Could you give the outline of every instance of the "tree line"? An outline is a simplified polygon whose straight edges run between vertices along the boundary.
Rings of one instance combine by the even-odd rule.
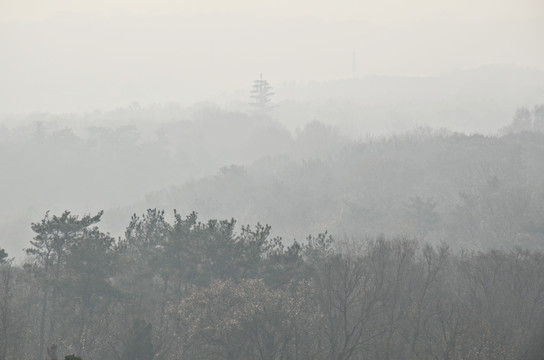
[[[151,193],[138,205],[142,209],[157,207],[173,208],[181,203],[185,212],[195,210],[207,218],[234,217],[244,223],[255,223],[265,218],[277,234],[287,234],[300,239],[310,233],[328,231],[335,236],[371,236],[382,232],[390,238],[402,233],[435,244],[445,242],[457,249],[484,249],[520,247],[542,249],[544,232],[544,133],[525,132],[501,136],[468,135],[422,129],[407,135],[372,141],[344,143],[336,141],[330,128],[314,122],[297,141],[307,142],[306,148],[322,149],[323,155],[311,151],[299,160],[286,157],[267,158],[242,166],[224,167],[215,175]]]
[[[3,165],[3,201],[0,205],[0,231],[6,235],[3,245],[12,255],[32,236],[27,224],[41,216],[48,208],[59,212],[67,208],[75,212],[107,209],[101,224],[117,236],[123,233],[126,219],[148,208],[177,208],[183,213],[195,211],[207,218],[234,218],[251,225],[264,218],[277,233],[303,239],[308,233],[328,230],[331,234],[357,236],[383,232],[390,236],[401,233],[438,243],[454,243],[462,236],[463,246],[481,249],[516,244],[525,247],[537,246],[543,232],[542,187],[544,183],[542,115],[543,105],[518,109],[510,125],[498,136],[469,135],[425,128],[402,135],[357,139],[342,133],[339,128],[312,121],[293,134],[272,118],[227,111],[218,107],[203,105],[192,110],[142,109],[137,107],[109,114],[68,115],[58,116],[39,114],[16,122],[14,127],[0,126],[0,161]],[[479,221],[470,222],[464,215],[469,213]],[[82,183],[93,185],[82,190]]]
[[[538,250],[453,251],[446,246],[432,246],[407,237],[387,238],[383,236],[349,241],[334,239],[326,233],[309,237],[302,242],[286,242],[270,235],[271,227],[261,224],[237,227],[235,220],[199,221],[196,212],[183,216],[175,211],[171,220],[163,210],[151,209],[142,215],[132,217],[123,236],[116,239],[98,227],[103,213],[79,216],[66,211],[58,215],[47,213],[41,221],[31,224],[34,235],[26,250],[28,256],[22,265],[16,264],[4,251],[0,251],[0,359],[44,359],[53,345],[61,357],[122,360],[181,359],[314,359],[318,360],[379,359],[540,359],[544,334],[544,254]]]

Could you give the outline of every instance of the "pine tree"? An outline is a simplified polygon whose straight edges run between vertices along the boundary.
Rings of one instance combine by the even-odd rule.
[[[26,249],[27,254],[32,256],[36,264],[36,274],[40,280],[43,293],[41,301],[41,316],[39,338],[39,351],[37,357],[38,360],[43,359],[43,354],[45,342],[45,326],[47,311],[50,307],[53,313],[57,298],[60,274],[66,260],[67,253],[75,241],[81,237],[87,228],[99,222],[103,212],[101,211],[96,216],[87,215],[80,218],[72,214],[66,210],[62,215],[58,216],[54,215],[50,216],[48,211],[41,222],[31,224],[31,228],[36,234],[33,240],[30,241],[31,247]],[[50,316],[49,338],[55,338],[55,316]]]
[[[4,249],[0,248],[0,264],[6,263],[7,261],[8,254],[7,253]]]
[[[269,104],[271,95],[274,95],[273,89],[267,80],[264,80],[262,74],[260,74],[260,79],[254,80],[253,84],[253,88],[251,92],[251,98],[254,99],[253,105],[264,111],[270,109],[270,105]]]

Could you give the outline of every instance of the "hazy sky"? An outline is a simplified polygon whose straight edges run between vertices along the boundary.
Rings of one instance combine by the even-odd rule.
[[[378,1],[350,0],[325,1],[321,0],[276,0],[272,1],[240,0],[201,0],[179,1],[157,0],[85,0],[80,1],[66,0],[4,0],[1,4],[3,18],[23,21],[41,19],[63,12],[90,12],[108,15],[119,11],[148,14],[191,14],[211,12],[226,12],[234,14],[280,16],[305,16],[321,18],[327,20],[364,20],[378,23],[407,22],[443,15],[465,19],[478,19],[484,21],[491,19],[526,19],[533,18],[542,20],[544,6],[541,0],[462,0],[448,1],[426,0],[382,0]]]
[[[2,0],[0,7],[0,112],[52,111],[57,112],[116,108],[137,100],[143,104],[173,102],[188,104],[219,94],[248,87],[261,71],[274,85],[290,81],[308,82],[352,77],[353,50],[356,54],[357,75],[430,75],[489,64],[513,64],[544,69],[544,0],[458,0],[452,1],[418,0],[354,1],[278,0],[274,1],[210,0],[189,1],[95,0]]]

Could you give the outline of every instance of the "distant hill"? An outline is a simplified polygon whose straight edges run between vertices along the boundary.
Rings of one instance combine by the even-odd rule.
[[[294,141],[291,154],[304,154],[300,159],[287,156],[260,159],[247,166],[234,166],[221,169],[216,175],[148,194],[145,201],[133,207],[134,211],[141,212],[147,208],[176,209],[183,213],[196,211],[204,218],[235,217],[242,224],[265,222],[270,224],[275,234],[300,239],[310,234],[327,230],[337,236],[357,237],[382,233],[391,236],[402,234],[437,243],[445,242],[451,246],[477,249],[516,246],[543,248],[544,220],[544,163],[543,134],[534,132],[492,137],[420,130],[407,135],[369,142],[347,142],[317,122],[304,129]]]
[[[472,69],[452,72],[433,77],[410,77],[376,76],[303,84],[284,84],[277,87],[275,100],[278,104],[272,115],[292,130],[303,127],[307,123],[315,120],[329,124],[339,125],[344,133],[357,136],[397,133],[406,131],[418,126],[428,126],[436,128],[446,128],[457,132],[490,134],[495,133],[510,122],[516,109],[521,106],[532,106],[544,102],[544,71],[508,65],[491,65]]]
[[[323,163],[303,162],[334,157],[348,143],[363,137],[353,145],[379,152],[381,141],[379,135],[403,134],[419,127],[416,138],[425,133],[447,134],[436,129],[445,128],[458,132],[496,134],[511,122],[517,107],[544,104],[544,71],[509,66],[488,66],[434,77],[372,77],[295,85],[276,86],[275,107],[266,115],[250,113],[247,99],[222,106],[206,103],[187,108],[172,105],[144,107],[134,104],[130,108],[112,111],[62,115],[42,113],[0,116],[0,157],[4,164],[0,190],[4,202],[0,209],[0,241],[9,253],[15,253],[32,235],[29,229],[30,222],[39,220],[47,209],[57,212],[68,209],[78,212],[94,212],[101,209],[120,209],[105,214],[104,222],[113,232],[122,231],[115,225],[124,224],[132,211],[143,211],[147,207],[178,208],[185,211],[198,210],[206,217],[234,216],[242,222],[272,222],[276,230],[287,236],[299,237],[312,229],[347,230],[353,225],[346,214],[362,212],[379,207],[388,215],[366,225],[370,233],[387,228],[405,232],[407,226],[392,226],[389,221],[396,218],[388,210],[392,205],[400,215],[405,213],[397,208],[413,196],[438,199],[440,206],[458,201],[458,192],[467,190],[460,186],[446,186],[451,180],[449,153],[429,161],[433,164],[445,161],[441,181],[428,183],[430,178],[420,178],[411,185],[426,184],[426,190],[407,191],[395,198],[395,203],[369,198],[351,190],[331,187],[328,201],[321,187],[313,195],[305,182],[298,181],[311,171],[327,185],[349,177],[357,179],[369,169],[357,165],[358,159],[366,159],[370,170],[385,160],[383,179],[390,180],[393,174],[406,181],[407,173],[399,172],[395,162],[406,154],[397,152],[398,141],[390,137],[385,148],[392,153],[389,160],[354,151],[350,154],[355,171],[341,168],[345,155]],[[444,140],[439,138],[422,143],[422,151],[407,148],[414,158],[427,156],[430,147],[439,155],[443,147],[450,146],[453,153],[464,154],[470,141],[455,147],[458,135]],[[482,140],[477,137],[469,137],[485,150],[492,144],[509,158],[517,154],[517,146],[505,140],[495,143],[492,137]],[[484,159],[473,164],[471,171],[486,169],[488,176],[518,163],[515,157],[507,164]],[[284,209],[299,209],[310,208],[317,213],[301,220]],[[536,169],[542,157],[533,157],[540,143],[538,138],[527,153],[532,159],[529,165]],[[306,192],[308,203],[294,206],[279,199],[292,200]],[[475,152],[455,161],[459,163],[476,160],[484,153]],[[252,198],[240,197],[250,191],[245,185],[263,190]],[[417,164],[405,168],[411,175],[416,168],[429,173],[431,168]],[[465,168],[457,167],[454,176],[465,176]],[[345,214],[337,220],[327,217],[341,213]],[[428,191],[430,185],[438,187],[435,192]],[[285,179],[291,179],[295,184],[285,184]],[[252,207],[257,201],[262,208]],[[226,173],[217,170],[225,166]],[[322,205],[332,212],[322,211]],[[242,168],[228,168],[233,164]]]

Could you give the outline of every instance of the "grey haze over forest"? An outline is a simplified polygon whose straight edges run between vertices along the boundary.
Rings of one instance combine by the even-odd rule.
[[[1,0],[0,5],[0,360],[451,360],[543,360],[544,349],[544,16],[543,0],[273,0]]]
[[[2,232],[5,237],[3,247],[17,255],[32,233],[26,225],[49,210],[57,213],[67,208],[84,213],[106,209],[102,224],[115,235],[122,235],[125,219],[148,208],[174,209],[187,212],[196,211],[205,218],[237,218],[240,224],[266,222],[273,226],[274,233],[290,240],[304,238],[317,229],[346,237],[384,233],[428,237],[427,241],[463,243],[472,247],[512,246],[535,241],[530,234],[538,228],[539,191],[542,181],[539,140],[542,129],[542,106],[521,107],[499,121],[484,115],[501,112],[494,108],[470,108],[471,104],[486,104],[488,97],[474,95],[471,102],[457,101],[457,112],[447,113],[447,108],[431,109],[424,107],[424,96],[411,91],[412,98],[421,98],[421,105],[383,103],[371,109],[377,117],[367,122],[362,114],[368,110],[353,96],[351,100],[301,101],[280,102],[267,114],[244,108],[230,109],[207,103],[184,108],[175,105],[142,107],[137,104],[115,111],[57,115],[40,113],[7,117],[1,129],[3,174]],[[468,193],[480,198],[488,185],[497,181],[504,187],[499,198],[490,199],[499,207],[506,203],[535,212],[528,218],[513,218],[505,225],[511,229],[490,239],[475,228],[469,231],[470,239],[456,240],[451,225],[465,209]],[[437,119],[460,118],[459,128],[468,127],[464,132],[455,132],[433,122],[432,113]],[[342,96],[360,84],[358,79],[330,84]],[[496,68],[485,68],[480,76],[489,80],[497,80]],[[317,100],[324,92],[323,85],[305,89]],[[387,86],[400,91],[403,80],[388,79]],[[281,120],[298,118],[299,126],[291,130]],[[472,135],[474,128],[486,128],[492,136]],[[522,138],[519,131],[537,131],[533,137]],[[413,118],[414,113],[426,114],[428,122]],[[443,98],[438,87],[433,93],[428,87],[426,91]],[[505,68],[516,74],[524,70]],[[509,98],[505,92],[495,98]]]
[[[0,127],[3,165],[1,219],[4,247],[16,254],[31,234],[27,224],[49,209],[88,212],[106,209],[105,221],[117,235],[122,229],[109,219],[161,205],[169,208],[190,205],[210,216],[239,216],[241,221],[274,221],[249,217],[230,207],[206,205],[206,197],[196,184],[233,165],[253,173],[260,162],[270,161],[273,168],[284,168],[278,163],[294,161],[293,167],[312,160],[328,161],[347,146],[364,146],[412,132],[453,132],[499,136],[511,124],[519,107],[533,108],[544,99],[544,63],[542,5],[539,1],[462,1],[442,3],[421,0],[408,4],[395,0],[377,3],[338,1],[333,8],[324,2],[306,1],[263,3],[203,1],[199,3],[99,1],[74,3],[62,0],[49,1],[47,6],[28,0],[2,2],[0,18]],[[248,104],[252,81],[262,73],[274,88],[272,108],[262,115]],[[312,232],[309,226],[275,227],[275,231],[293,239]],[[329,195],[341,202],[361,201],[359,195],[335,190]],[[173,189],[183,204],[150,201]],[[419,194],[406,192],[396,198],[392,208]],[[338,222],[321,224],[340,230]],[[427,194],[431,202],[444,194]],[[193,189],[192,199],[180,189]],[[464,191],[455,187],[445,192]]]
[[[429,77],[373,76],[299,84],[276,85],[272,108],[263,115],[249,104],[251,81],[245,89],[224,96],[222,101],[200,103],[186,107],[176,103],[143,105],[136,102],[120,109],[77,113],[4,113],[1,117],[2,155],[4,163],[2,217],[0,227],[6,238],[3,245],[12,254],[21,254],[22,245],[32,234],[26,225],[49,210],[58,212],[68,208],[74,211],[87,212],[105,209],[104,224],[114,234],[122,234],[122,219],[155,207],[199,212],[206,218],[236,217],[242,224],[260,221],[270,223],[276,234],[291,238],[305,238],[318,223],[320,231],[335,231],[345,236],[354,236],[363,230],[346,219],[298,219],[294,212],[290,221],[266,199],[259,199],[261,211],[240,200],[226,199],[221,191],[211,199],[215,189],[199,186],[233,164],[249,171],[249,178],[240,180],[239,186],[249,181],[266,187],[270,179],[281,176],[280,183],[291,176],[283,173],[287,167],[311,161],[325,162],[319,176],[325,176],[327,171],[337,172],[334,157],[351,146],[376,146],[376,142],[412,133],[455,132],[470,134],[502,135],[516,116],[517,108],[524,107],[531,109],[544,98],[544,71],[504,65],[491,65],[478,68]],[[424,194],[429,202],[444,197],[439,206],[450,212],[456,202],[456,194],[467,190],[466,184],[437,190],[431,192],[428,188],[397,193],[396,198],[383,193],[390,203],[381,212],[395,215],[389,220],[385,217],[364,229],[366,235],[383,232],[406,233],[409,226],[392,227],[386,222],[405,217],[404,204],[413,197]],[[382,198],[367,198],[359,192],[352,193],[329,187],[331,199],[337,204],[328,209],[346,218],[346,209],[371,204],[384,204]],[[472,171],[479,166],[490,167],[487,174],[492,177],[498,164],[484,162],[470,165]],[[296,210],[300,205],[296,197],[287,197],[285,206]],[[456,170],[462,178],[468,164],[459,162]],[[346,172],[343,176],[358,178],[360,169]],[[268,162],[273,172],[267,176],[269,169],[259,164]],[[228,185],[214,179],[221,190]],[[401,153],[392,156],[394,161],[400,161]],[[423,175],[433,169],[421,168]],[[326,190],[317,188],[314,196]],[[416,151],[414,157],[427,156]],[[443,234],[434,240],[445,239]]]

